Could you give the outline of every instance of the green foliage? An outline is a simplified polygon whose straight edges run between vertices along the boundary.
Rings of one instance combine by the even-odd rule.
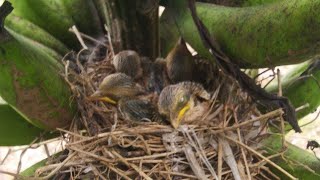
[[[282,1],[280,0],[245,0],[242,5],[243,7],[248,6],[252,6],[263,5],[267,4]]]
[[[93,2],[85,0],[36,0],[38,1],[30,0],[9,0],[13,5],[14,9],[13,14],[17,16],[21,17],[29,21],[38,26],[59,40],[64,43],[71,49],[76,49],[80,48],[79,44],[74,34],[73,34],[67,30],[72,26],[75,25],[79,26],[79,30],[84,33],[94,36],[102,34],[101,25],[98,18],[94,8]]]
[[[43,167],[46,163],[48,159],[45,159],[33,165],[22,172],[19,174],[26,177],[34,176],[35,172],[38,168]]]
[[[0,39],[0,47],[1,51],[0,56],[0,94],[6,101],[9,104],[17,110],[32,123],[38,127],[47,129],[64,126],[70,122],[72,118],[73,112],[69,99],[71,94],[67,85],[58,72],[63,70],[62,65],[49,53],[54,51],[47,47],[46,47],[8,29],[12,36],[8,34],[7,37]],[[54,117],[52,116],[58,112],[59,112],[59,117]]]
[[[25,121],[26,120],[8,105],[3,104],[1,105],[0,106],[0,116],[1,114],[0,123],[0,146],[13,146],[30,144],[34,139],[44,132],[44,131],[40,129]]]
[[[17,16],[12,13],[6,18],[5,25],[6,28],[9,29],[17,34],[18,34],[33,41],[33,42],[49,48],[56,52],[50,54],[54,55],[58,53],[61,56],[55,57],[60,59],[62,55],[63,56],[69,51],[67,47],[61,42],[46,31],[43,29],[24,18]]]
[[[296,65],[291,69],[289,71],[285,76],[281,78],[281,84],[283,91],[283,95],[289,98],[292,104],[297,108],[302,106],[308,103],[309,106],[297,112],[297,115],[299,119],[315,111],[320,105],[320,97],[319,99],[320,91],[320,70],[316,70],[312,71],[310,75],[304,75],[304,77],[300,76],[308,67],[312,61],[309,61]],[[270,92],[278,92],[278,84],[276,79],[266,88]]]
[[[297,113],[298,117],[301,118],[316,110],[320,105],[320,82],[319,84],[320,76],[320,71],[316,71],[318,72],[313,73],[313,77],[308,77],[297,80],[288,85],[284,91],[284,96],[289,97],[292,103],[295,107],[299,107],[305,105],[307,102],[309,105],[309,107],[305,108]]]
[[[320,8],[320,0],[284,0],[282,1],[261,6],[246,7],[238,8],[219,6],[203,3],[197,3],[197,11],[200,18],[214,36],[219,44],[226,54],[242,67],[246,68],[250,68],[254,67],[258,68],[298,63],[308,60],[319,52],[319,48],[318,43],[320,35],[320,14],[315,10]],[[171,1],[161,17],[160,26],[162,49],[162,54],[165,55],[178,38],[180,33],[185,39],[200,55],[209,58],[211,57],[207,50],[203,45],[198,34],[191,16],[186,6],[186,1],[178,0],[176,1]]]
[[[278,156],[271,159],[271,160],[291,174],[292,174],[299,179],[308,180],[314,180],[320,178],[320,174],[317,174],[317,172],[320,172],[320,164],[318,159],[312,154],[306,151],[291,144],[289,144],[286,150],[282,156]],[[281,135],[273,135],[264,140],[264,144],[263,149],[267,151],[267,155],[272,155],[276,153],[281,152],[282,148],[281,139]],[[288,177],[279,171],[274,168],[270,166],[273,172],[280,176],[281,179],[288,179]],[[310,172],[310,169],[314,171],[315,172]],[[308,167],[309,169],[304,168]]]

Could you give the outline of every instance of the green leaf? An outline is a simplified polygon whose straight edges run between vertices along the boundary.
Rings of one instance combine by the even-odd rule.
[[[74,25],[78,26],[79,30],[84,33],[91,35],[91,36],[102,35],[101,24],[98,18],[97,12],[92,2],[87,0],[22,0],[9,0],[13,5],[14,9],[13,13],[17,16],[21,17],[28,20],[46,31],[67,45],[71,49],[77,49],[81,47],[75,35],[67,30]]]
[[[49,159],[58,157],[63,151],[61,152],[57,152],[59,153],[54,154],[47,158],[34,164],[28,168],[24,170],[24,171],[19,174],[26,177],[28,177],[34,176],[36,170],[41,167],[45,166],[47,162]]]
[[[63,71],[63,67],[56,58],[58,53],[47,47],[15,32],[8,28],[9,34],[5,29],[1,29],[0,44],[0,96],[25,118],[30,122],[38,127],[46,129],[54,129],[57,127],[66,127],[71,121],[75,112],[70,99],[71,93],[69,87],[59,73]]]
[[[315,111],[320,105],[320,70],[316,68],[312,71],[310,75],[305,75],[305,77],[301,77],[301,75],[308,67],[313,61],[308,61],[294,66],[288,73],[281,78],[282,83],[281,84],[283,91],[283,95],[289,98],[289,99],[294,106],[296,108],[300,107],[304,105],[309,104],[309,106],[297,112],[297,116],[299,119]],[[277,92],[278,88],[277,80],[275,80],[267,87],[267,91],[272,92]]]
[[[32,39],[33,41],[43,45],[53,50],[58,52],[60,56],[64,56],[65,54],[69,52],[68,48],[61,42],[42,28],[36,25],[24,18],[17,16],[13,14],[11,14],[6,18],[5,25],[6,27],[12,31],[29,39]]]
[[[30,144],[34,139],[44,132],[44,131],[36,127],[29,123],[20,115],[8,105],[0,105],[0,146],[13,146]]]
[[[28,177],[33,176],[34,176],[35,171],[39,168],[45,166],[45,165],[48,160],[49,159],[45,159],[33,165],[22,172],[21,171],[20,175]]]
[[[281,65],[293,64],[303,62],[318,54],[320,47],[318,42],[320,35],[320,14],[316,10],[320,8],[320,0],[284,0],[277,2],[259,6],[235,8],[231,7],[220,6],[204,3],[196,3],[197,12],[199,17],[206,26],[211,34],[215,37],[222,50],[233,60],[243,68],[260,68]],[[187,1],[181,0],[171,1],[161,17],[160,26],[161,51],[163,56],[167,54],[177,40],[179,36],[183,36],[186,41],[202,56],[212,59],[211,55],[203,45],[187,6]]]
[[[318,159],[312,154],[303,149],[302,149],[287,142],[288,148],[283,154],[283,156],[278,156],[271,159],[271,160],[291,174],[299,179],[308,180],[314,180],[320,178],[320,164]],[[275,154],[282,151],[281,135],[275,134],[263,140],[264,147],[263,145],[262,149],[266,151],[266,156]],[[288,179],[288,177],[274,168],[270,166],[272,171],[279,175],[281,179]],[[307,167],[314,171],[313,173],[309,171],[306,167]],[[283,159],[283,157],[287,159]]]

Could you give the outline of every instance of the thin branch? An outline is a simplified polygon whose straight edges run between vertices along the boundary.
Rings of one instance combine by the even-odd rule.
[[[88,35],[81,32],[78,32],[80,36],[95,43],[102,45],[106,47],[107,47],[104,43]],[[75,33],[76,35],[77,32],[72,28],[70,28],[69,31]]]
[[[76,36],[78,40],[83,48],[84,49],[88,49],[88,48],[84,42],[80,33],[75,25],[73,25],[69,31],[74,32],[74,33]]]

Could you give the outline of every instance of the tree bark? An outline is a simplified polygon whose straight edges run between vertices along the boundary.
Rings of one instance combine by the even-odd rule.
[[[226,7],[203,3],[197,3],[197,9],[199,17],[209,29],[210,33],[215,37],[222,48],[235,62],[244,68],[253,68],[272,67],[278,65],[292,64],[302,62],[319,53],[320,27],[320,15],[317,10],[320,8],[320,0],[285,0],[280,2],[275,3],[265,6],[261,6],[238,8]],[[170,2],[161,18],[160,23],[161,44],[162,56],[166,55],[180,35],[202,56],[206,57],[210,57],[207,49],[203,46],[192,19],[190,12],[185,5],[185,1],[170,1]]]
[[[111,35],[111,39],[113,44],[114,50],[116,53],[122,50],[129,49],[137,51],[141,55],[150,57],[154,60],[159,54],[159,25],[158,10],[159,0],[141,0],[137,1],[127,0],[105,0],[106,8],[100,8],[100,12],[103,11],[102,13],[108,16],[101,19],[106,19],[107,26],[109,27]],[[105,11],[109,13],[106,14]]]

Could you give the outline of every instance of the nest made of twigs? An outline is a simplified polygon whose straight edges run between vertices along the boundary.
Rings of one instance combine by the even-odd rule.
[[[69,130],[59,129],[64,135],[66,149],[57,157],[50,159],[44,167],[39,168],[36,172],[36,178],[47,178],[51,177],[77,179],[274,179],[279,178],[270,171],[266,164],[270,163],[276,167],[268,158],[263,156],[261,140],[267,136],[267,120],[281,120],[282,110],[277,110],[262,114],[258,111],[254,102],[238,87],[237,83],[228,77],[224,77],[233,88],[223,102],[219,100],[219,94],[226,94],[220,92],[222,88],[216,87],[210,102],[210,109],[203,117],[201,125],[183,125],[177,129],[173,129],[170,125],[166,125],[149,122],[137,123],[123,119],[115,106],[110,105],[100,102],[87,101],[87,97],[95,91],[101,81],[106,75],[114,73],[114,69],[110,62],[113,57],[112,48],[104,43],[100,43],[98,50],[94,51],[82,50],[74,55],[75,61],[70,60],[70,53],[63,60],[65,67],[64,77],[74,94],[73,99],[77,104],[79,115],[74,120]],[[81,58],[91,58],[83,64]],[[100,51],[104,51],[107,56],[101,56]]]

